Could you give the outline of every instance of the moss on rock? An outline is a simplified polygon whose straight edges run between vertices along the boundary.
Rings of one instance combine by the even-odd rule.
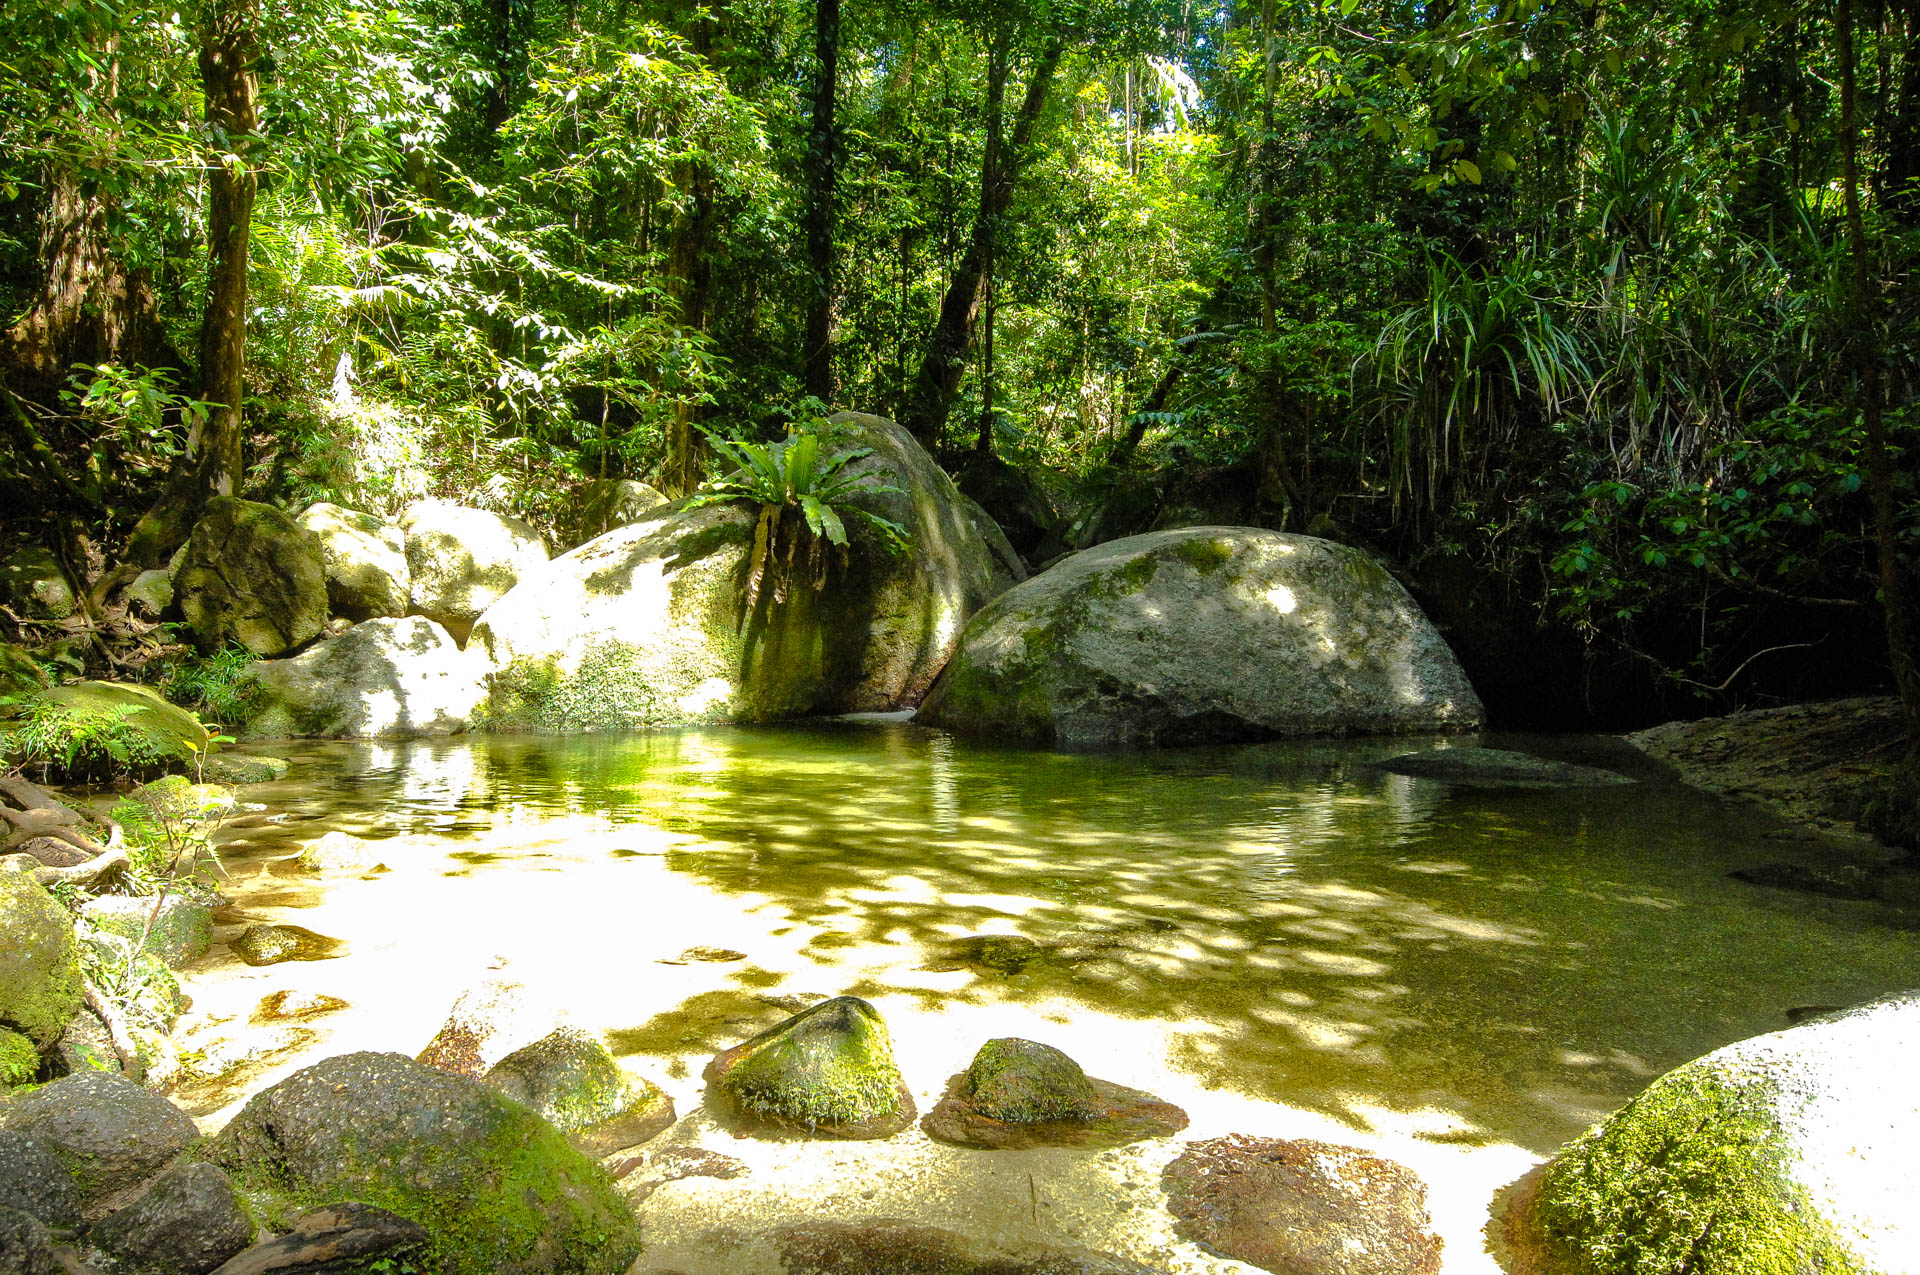
[[[0,1026],[29,1041],[37,1052],[50,1048],[82,1005],[82,980],[72,922],[67,912],[46,890],[25,876],[0,872]]]
[[[982,1045],[966,1072],[966,1082],[976,1110],[1001,1121],[1020,1122],[1085,1119],[1095,1111],[1095,1093],[1082,1068],[1062,1051],[1040,1043],[1016,1038],[995,1038]]]
[[[41,1060],[33,1042],[23,1035],[8,1028],[0,1027],[0,1089],[27,1084],[34,1080],[40,1068]]]
[[[865,1139],[890,1136],[911,1124],[916,1111],[893,1058],[890,1034],[876,1008],[860,998],[843,996],[814,1005],[716,1057],[704,1073],[722,1099],[744,1116],[832,1137]]]
[[[1866,1270],[1839,1240],[1789,1171],[1793,1153],[1779,1130],[1772,1087],[1759,1077],[1732,1079],[1696,1065],[1664,1075],[1619,1113],[1568,1146],[1546,1171],[1535,1204],[1535,1219],[1552,1254],[1581,1275],[1836,1275]]]

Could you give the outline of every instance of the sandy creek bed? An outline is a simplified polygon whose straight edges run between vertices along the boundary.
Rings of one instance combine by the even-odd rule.
[[[180,1027],[188,1050],[266,1055],[217,1083],[186,1086],[173,1096],[214,1129],[248,1096],[308,1062],[353,1049],[419,1051],[463,988],[492,975],[537,987],[673,1096],[684,1119],[660,1140],[700,1145],[747,1162],[745,1177],[668,1182],[639,1204],[649,1247],[635,1271],[777,1270],[754,1245],[729,1252],[705,1232],[753,1233],[800,1217],[903,1217],[1004,1241],[1072,1242],[1179,1272],[1252,1270],[1179,1239],[1165,1210],[1159,1174],[1185,1140],[1233,1132],[1358,1144],[1422,1174],[1449,1272],[1497,1271],[1482,1234],[1495,1193],[1667,1067],[1731,1040],[1784,1026],[1789,1007],[1844,1004],[1906,985],[1920,950],[1916,919],[1891,907],[1786,894],[1726,880],[1726,870],[1764,860],[1862,852],[1812,843],[1765,815],[1680,788],[1618,745],[1576,740],[1491,741],[1629,769],[1643,782],[1605,789],[1489,793],[1383,773],[1367,765],[1422,743],[1359,741],[1075,757],[976,747],[905,725],[886,724],[411,744],[286,746],[294,775],[243,794],[264,808],[221,832],[232,900],[217,940],[255,919],[297,923],[348,942],[343,958],[250,969],[219,944],[185,973],[195,1005]],[[904,1072],[923,1113],[986,1037],[1020,1035],[1063,1047],[1093,1075],[1154,1092],[1191,1113],[1185,1135],[1113,1151],[977,1152],[942,1146],[916,1130],[876,1143],[736,1139],[701,1112],[699,1071],[710,1055],[786,1015],[785,996],[842,993],[868,996],[888,1017]],[[376,840],[382,871],[313,875],[284,858],[333,829]],[[1018,933],[1041,944],[1040,956],[1015,971],[941,960],[956,937]],[[299,1024],[250,1022],[260,999],[280,990],[327,993],[349,1007]],[[675,962],[693,946],[735,949],[744,960]]]

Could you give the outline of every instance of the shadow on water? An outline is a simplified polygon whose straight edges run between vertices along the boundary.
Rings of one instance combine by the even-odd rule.
[[[1064,1005],[1161,1024],[1174,1063],[1210,1085],[1365,1123],[1367,1108],[1440,1109],[1464,1121],[1446,1139],[1513,1142],[1547,1151],[1675,1063],[1744,1035],[1781,1028],[1789,1006],[1845,1003],[1907,985],[1920,942],[1904,915],[1879,906],[1776,893],[1725,880],[1726,870],[1767,858],[1778,825],[1659,780],[1612,788],[1484,793],[1382,772],[1367,764],[1421,745],[1406,740],[1291,743],[1122,755],[1073,755],[987,748],[912,727],[834,725],[390,746],[325,745],[308,756],[340,776],[324,806],[363,818],[362,835],[432,832],[451,836],[545,813],[589,813],[681,834],[666,865],[717,890],[765,896],[793,924],[815,930],[805,955],[829,972],[845,947],[876,945],[898,955],[854,985],[820,990],[913,995],[931,1013],[950,1003]],[[735,971],[737,991],[709,992],[623,1035],[626,1050],[667,1053],[726,1042],[766,1007],[764,971]],[[981,934],[1018,936],[1013,943],[964,943]]]

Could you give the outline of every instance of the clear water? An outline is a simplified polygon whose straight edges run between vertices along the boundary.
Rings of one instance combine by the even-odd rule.
[[[1442,741],[1332,741],[1110,755],[1065,755],[982,746],[902,723],[381,745],[296,745],[292,778],[247,794],[290,818],[225,833],[237,919],[288,919],[351,941],[348,961],[250,971],[217,951],[189,979],[214,1024],[289,981],[343,992],[365,1016],[306,1045],[281,1067],[345,1047],[420,1048],[461,985],[494,970],[544,969],[578,992],[576,1005],[637,1068],[668,1079],[687,1111],[704,1057],[781,1015],[782,993],[863,994],[882,1004],[928,1098],[987,1034],[1047,1032],[1094,1074],[1159,1090],[1197,1113],[1216,1095],[1239,1122],[1267,1112],[1407,1148],[1508,1148],[1538,1159],[1676,1063],[1738,1038],[1784,1027],[1790,1007],[1845,1004],[1913,984],[1920,918],[1887,907],[1767,890],[1727,879],[1730,868],[1854,852],[1807,842],[1765,816],[1679,787],[1615,741],[1493,738],[1477,741],[1628,770],[1642,782],[1587,790],[1479,791],[1382,772],[1368,763]],[[334,827],[379,840],[390,871],[317,880],[279,858]],[[1020,935],[1040,946],[1027,962],[968,960],[967,935]],[[665,964],[690,942],[736,949],[745,960]]]

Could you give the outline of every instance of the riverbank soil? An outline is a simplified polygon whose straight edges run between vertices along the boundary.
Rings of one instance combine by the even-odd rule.
[[[1901,759],[1906,743],[1898,700],[1891,697],[1861,697],[1743,712],[1694,722],[1672,722],[1625,736],[1628,741],[1675,770],[1684,782],[1717,795],[1756,803],[1793,822],[1828,835],[1868,837],[1856,822],[1869,786]]]

